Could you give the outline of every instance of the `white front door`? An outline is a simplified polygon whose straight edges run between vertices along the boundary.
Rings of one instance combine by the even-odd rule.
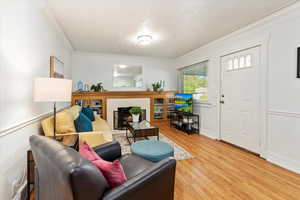
[[[256,47],[225,56],[221,58],[221,66],[222,70],[221,75],[221,131],[221,140],[225,141],[249,150],[256,153],[260,153],[260,134],[261,134],[259,125],[260,109],[260,75],[259,71],[260,63],[260,47]]]

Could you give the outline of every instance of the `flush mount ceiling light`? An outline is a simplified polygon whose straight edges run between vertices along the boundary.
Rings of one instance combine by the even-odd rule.
[[[151,44],[153,39],[151,35],[139,35],[137,38],[138,44],[143,46],[148,45],[150,45]]]

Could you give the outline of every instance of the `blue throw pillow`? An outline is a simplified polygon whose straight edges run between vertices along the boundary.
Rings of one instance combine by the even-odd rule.
[[[80,111],[78,118],[74,121],[75,127],[77,132],[89,132],[93,131],[92,121],[85,115],[81,112]]]
[[[82,113],[86,115],[91,121],[95,121],[95,118],[92,108],[91,109],[88,105],[88,107],[83,107],[82,109]]]

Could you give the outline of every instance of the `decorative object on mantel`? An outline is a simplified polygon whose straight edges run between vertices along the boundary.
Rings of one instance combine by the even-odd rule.
[[[160,81],[155,82],[152,84],[153,90],[154,91],[163,91],[165,85],[165,81],[164,80],[160,80]]]
[[[64,63],[60,60],[54,56],[51,56],[50,59],[50,78],[59,78],[63,79],[64,77]]]
[[[297,78],[300,78],[300,47],[298,47],[297,52],[298,50],[297,56],[297,60],[298,58],[297,63]]]
[[[174,158],[177,160],[184,160],[189,159],[194,157],[187,151],[183,148],[178,145],[170,139],[161,133],[159,133],[159,136],[160,140],[169,144],[174,148]],[[129,144],[127,140],[125,131],[113,131],[113,138],[120,143],[122,151],[122,154],[126,154],[131,153],[131,149]],[[155,136],[151,137],[151,136],[147,138],[151,140],[157,140],[157,137]],[[139,139],[143,140],[143,138],[137,138],[137,141],[141,140]]]
[[[84,90],[85,92],[89,92],[90,88],[88,84],[84,84]]]
[[[136,123],[137,122],[139,122],[140,112],[141,114],[141,108],[139,107],[132,107],[129,111],[129,112],[132,116],[132,121]]]
[[[96,92],[103,92],[104,90],[103,85],[102,87],[102,82],[98,82],[100,83],[94,85],[94,83],[91,87],[91,91]]]
[[[36,78],[34,84],[34,102],[52,102],[54,106],[53,105],[54,111],[54,122],[53,120],[54,126],[54,139],[56,139],[56,103],[59,102],[70,102],[72,97],[72,80],[63,79],[51,78]]]
[[[84,82],[80,80],[79,82],[78,80],[76,87],[77,91],[82,92],[89,92],[90,90],[90,88],[88,84],[82,83]]]
[[[83,91],[83,89],[84,85],[82,81],[80,81],[82,80],[78,81],[76,87],[78,92],[79,91]]]

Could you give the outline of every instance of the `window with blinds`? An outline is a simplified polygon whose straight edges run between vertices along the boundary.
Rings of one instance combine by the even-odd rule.
[[[196,99],[202,101],[207,101],[208,99],[208,61],[204,61],[204,62],[199,63],[186,67],[183,68],[179,70],[179,87],[182,93],[190,93],[194,94],[194,99]]]

